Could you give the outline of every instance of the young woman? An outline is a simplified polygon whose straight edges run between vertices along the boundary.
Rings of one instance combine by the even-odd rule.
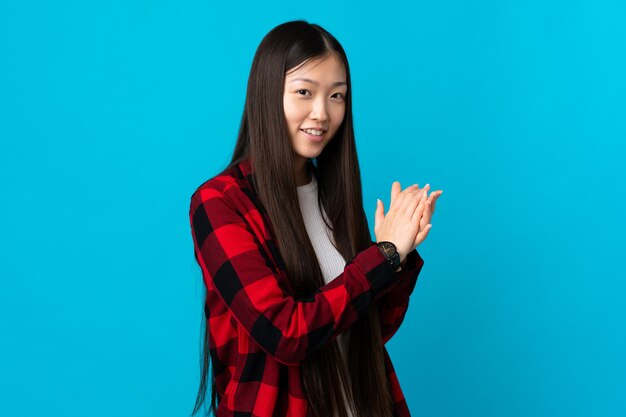
[[[299,20],[278,25],[265,36],[254,55],[240,130],[231,163],[219,174],[200,185],[191,197],[190,218],[195,256],[206,284],[204,357],[200,387],[193,414],[201,408],[210,379],[212,412],[217,416],[272,416],[365,417],[410,416],[385,345],[402,322],[423,261],[415,249],[428,235],[432,213],[441,190],[430,192],[415,185],[402,190],[398,181],[392,184],[390,208],[385,216],[382,201],[378,201],[375,216],[376,241],[372,241],[362,203],[361,183],[352,121],[350,72],[345,52],[336,39],[320,26]],[[213,370],[209,378],[209,362]]]

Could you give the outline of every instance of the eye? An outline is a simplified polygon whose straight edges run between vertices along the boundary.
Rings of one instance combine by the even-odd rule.
[[[335,93],[334,96],[340,96],[336,98],[339,98],[341,100],[345,99],[345,95],[342,93]]]
[[[301,92],[308,92],[310,91],[305,89],[301,89],[296,91],[299,95]],[[306,94],[307,93],[303,94],[306,95]]]

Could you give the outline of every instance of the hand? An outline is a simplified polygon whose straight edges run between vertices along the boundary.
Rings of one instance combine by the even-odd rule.
[[[425,227],[423,231],[418,230],[423,213],[427,203],[427,193],[418,189],[417,185],[413,185],[396,194],[393,205],[389,209],[387,215],[384,214],[384,207],[382,201],[378,200],[375,218],[375,231],[377,242],[382,241],[389,241],[394,243],[400,256],[402,262],[410,251],[415,248],[415,241],[421,242],[427,234],[430,226]]]
[[[428,224],[430,224],[432,216],[435,210],[435,204],[437,200],[443,191],[441,190],[434,190],[428,197],[428,201],[421,219],[420,222],[419,231],[424,230]],[[396,181],[392,184],[390,207],[401,192],[401,186],[400,182]],[[414,247],[416,247],[423,241],[420,241],[416,238]],[[427,184],[422,190],[429,190],[431,185]],[[418,184],[414,184],[417,186],[417,190],[419,190]]]

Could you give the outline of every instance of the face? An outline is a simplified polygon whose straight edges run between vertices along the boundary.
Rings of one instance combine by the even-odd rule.
[[[303,166],[308,158],[315,158],[320,154],[326,145],[334,136],[343,120],[345,112],[345,98],[347,91],[346,74],[345,69],[339,58],[332,54],[323,58],[317,58],[309,61],[286,74],[283,102],[287,125],[293,149],[296,155],[296,165]]]

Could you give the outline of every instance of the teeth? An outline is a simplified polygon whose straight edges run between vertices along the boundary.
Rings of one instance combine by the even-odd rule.
[[[323,131],[321,130],[307,129],[302,130],[305,131],[307,133],[319,136],[322,135]]]

